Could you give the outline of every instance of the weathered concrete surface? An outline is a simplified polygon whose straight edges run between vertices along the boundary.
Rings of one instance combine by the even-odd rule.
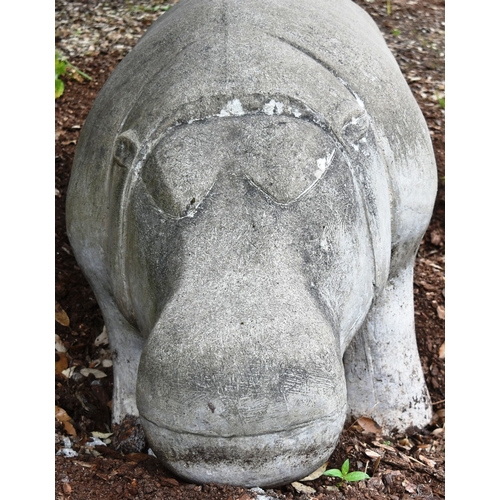
[[[425,121],[379,31],[368,15],[348,0],[280,1],[182,0],[155,23],[105,84],[86,122],[77,149],[68,196],[68,234],[78,260],[94,290],[103,312],[115,358],[114,420],[119,421],[126,413],[140,415],[150,445],[167,466],[188,480],[256,486],[276,485],[306,476],[331,455],[347,414],[368,415],[389,428],[425,425],[432,415],[414,336],[412,278],[414,256],[431,216],[436,189],[436,167]]]

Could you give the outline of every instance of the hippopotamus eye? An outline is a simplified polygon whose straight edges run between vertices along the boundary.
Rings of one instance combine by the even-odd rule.
[[[193,125],[180,127],[180,128],[162,138],[154,148],[141,170],[141,177],[145,186],[158,208],[170,217],[179,218],[193,215],[214,184],[218,171],[214,166],[219,164],[217,151],[205,135],[192,133]]]
[[[246,122],[242,136],[242,145],[246,152],[242,157],[243,172],[248,179],[277,203],[285,205],[295,202],[311,189],[324,175],[329,168],[338,145],[334,137],[312,122],[291,116],[262,116],[249,118]]]

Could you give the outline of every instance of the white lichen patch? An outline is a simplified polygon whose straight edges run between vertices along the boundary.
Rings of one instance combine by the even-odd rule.
[[[334,148],[331,153],[324,158],[321,158],[317,160],[317,168],[314,174],[316,178],[316,179],[320,179],[323,175],[326,170],[330,165],[332,161],[335,152]]]
[[[284,108],[284,104],[273,99],[270,100],[270,101],[263,106],[263,110],[262,110],[265,114],[270,115],[276,114],[278,115],[282,114]]]
[[[327,158],[321,158],[317,160],[317,169],[314,174],[317,179],[321,178],[321,177],[326,169],[327,165]]]
[[[234,116],[242,116],[246,114],[243,108],[241,101],[238,99],[233,99],[232,101],[228,101],[226,105],[217,116],[221,117]]]

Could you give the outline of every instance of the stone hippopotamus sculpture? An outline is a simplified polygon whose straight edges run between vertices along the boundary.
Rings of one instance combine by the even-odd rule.
[[[426,425],[432,414],[415,341],[412,279],[415,254],[431,217],[436,190],[436,166],[426,123],[395,61],[371,17],[349,0],[254,0],[183,0],[156,21],[114,72],[101,91],[80,135],[66,204],[68,234],[77,259],[95,293],[103,313],[114,356],[114,422],[128,414],[139,415],[150,446],[167,467],[191,481],[228,483],[245,486],[274,486],[304,477],[329,458],[348,415],[367,415],[389,428]]]

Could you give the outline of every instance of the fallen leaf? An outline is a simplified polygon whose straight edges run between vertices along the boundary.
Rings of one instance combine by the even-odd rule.
[[[306,493],[311,494],[316,493],[316,490],[313,488],[303,484],[299,482],[292,482],[291,484],[292,486],[297,492],[302,493]]]
[[[96,359],[96,360],[90,362],[89,364],[89,368],[95,368],[101,364],[101,360],[100,359]]]
[[[58,352],[63,352],[63,353],[67,351],[66,347],[63,345],[62,341],[58,335],[56,333],[55,336],[55,350]]]
[[[69,318],[67,314],[57,301],[55,303],[55,320],[59,323],[64,326],[69,326],[70,322]]]
[[[443,342],[439,349],[439,358],[441,359],[445,359],[445,342]]]
[[[437,305],[436,310],[437,308],[437,313],[439,318],[443,320],[445,319],[445,310],[444,306]]]
[[[361,426],[364,432],[377,434],[381,434],[382,430],[380,426],[373,420],[371,418],[365,417],[361,417],[357,419],[357,423]]]
[[[325,462],[323,465],[309,475],[304,478],[300,479],[300,481],[311,481],[316,479],[322,476],[324,471],[327,469],[328,462]]]
[[[58,375],[68,368],[68,360],[66,354],[62,352],[58,353],[59,360],[55,362],[55,374]]]
[[[126,460],[129,461],[138,463],[147,459],[151,457],[147,454],[136,452],[132,453],[130,453],[126,455],[125,456]]]
[[[107,374],[99,370],[90,368],[84,368],[80,370],[80,373],[86,377],[91,374],[95,376],[94,377],[98,379],[102,378],[107,377]]]
[[[66,369],[61,372],[67,379],[70,379],[72,376],[75,370],[76,366],[72,366],[72,367]]]
[[[111,367],[113,365],[113,361],[110,359],[104,359],[102,362],[102,366],[105,367]]]
[[[55,406],[55,418],[61,422],[62,422],[65,430],[68,434],[74,436],[75,438],[77,434],[75,429],[71,422],[71,419],[64,409],[61,408],[57,406]]]

